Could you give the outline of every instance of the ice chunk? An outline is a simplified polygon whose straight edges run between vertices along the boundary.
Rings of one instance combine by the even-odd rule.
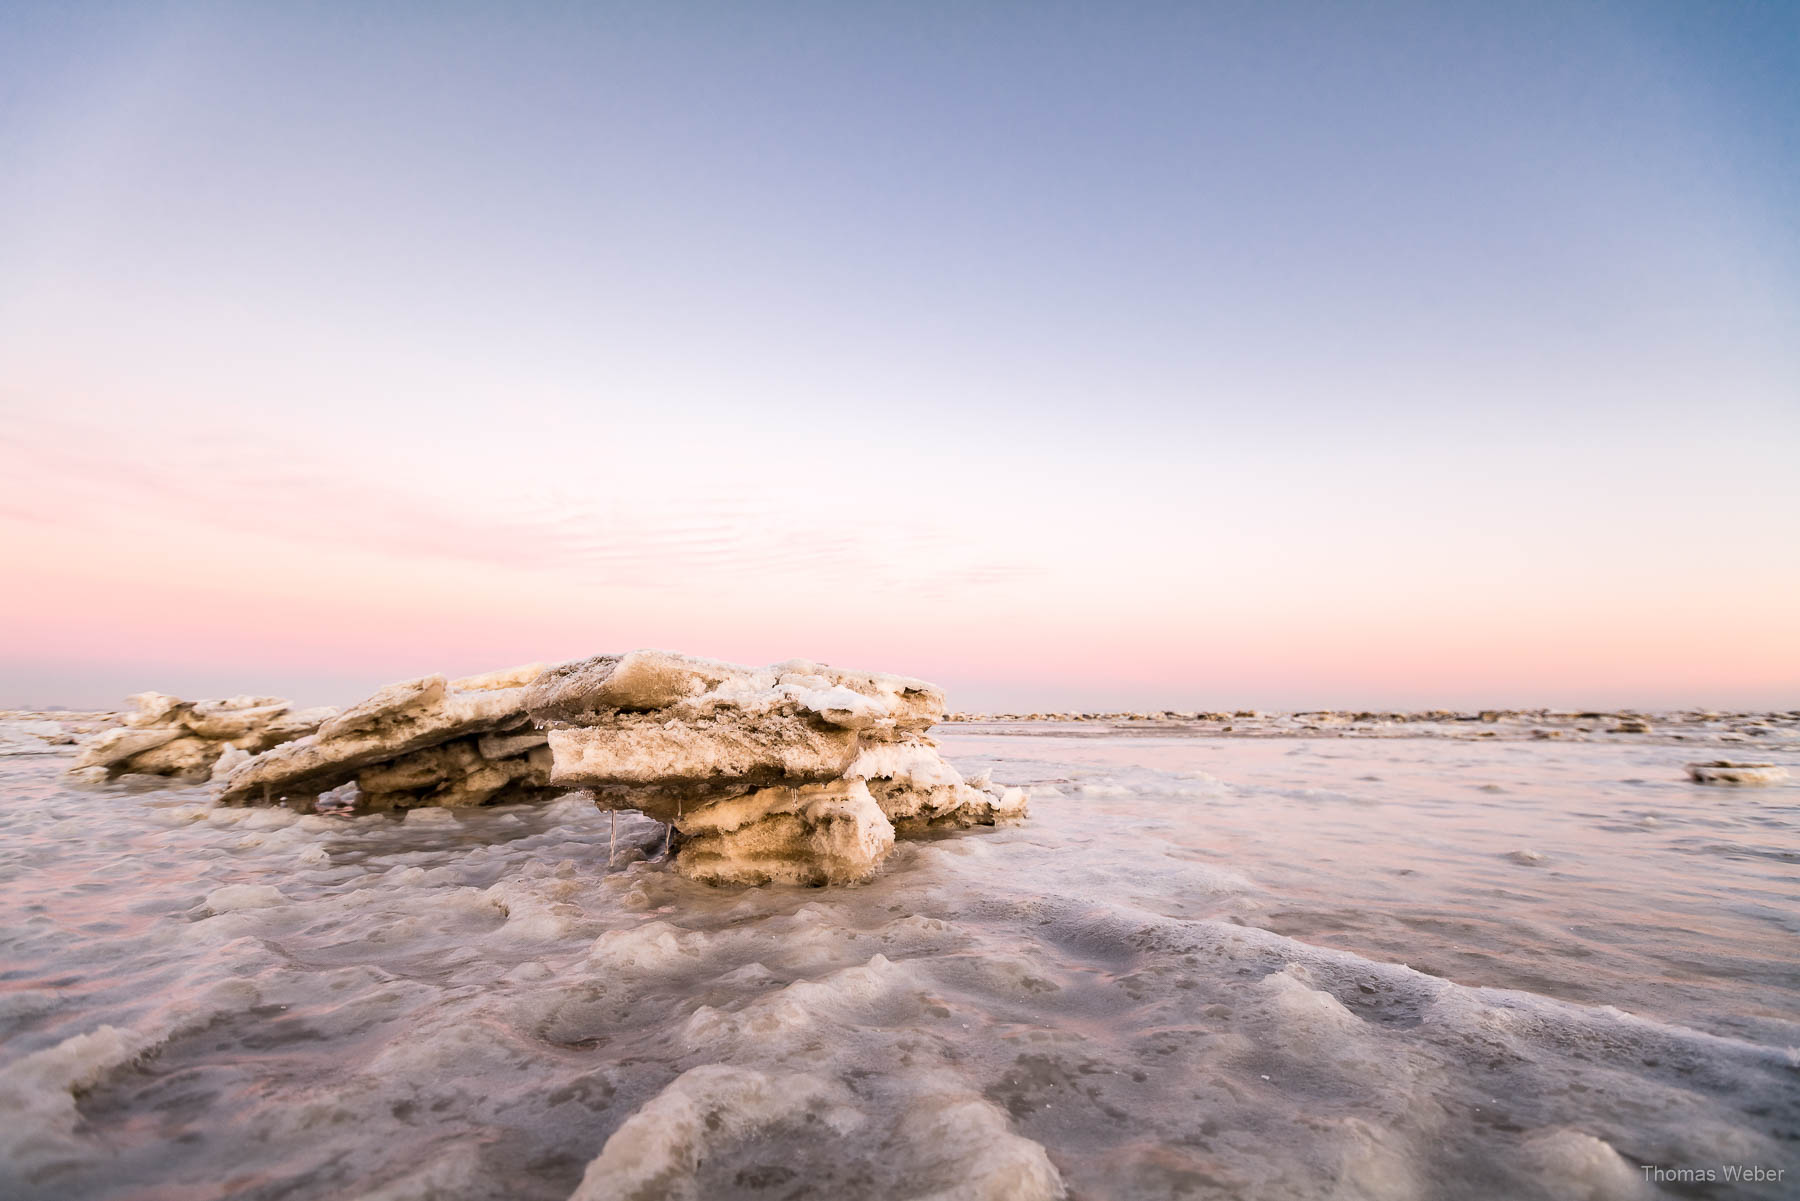
[[[264,908],[285,904],[288,899],[276,886],[243,884],[226,886],[214,890],[207,895],[205,904],[213,913],[224,913],[240,910]]]
[[[218,797],[223,804],[246,804],[293,796],[316,797],[357,779],[359,784],[358,805],[366,809],[409,808],[418,805],[463,806],[485,804],[507,795],[529,796],[548,787],[548,756],[531,758],[535,743],[494,748],[506,752],[492,757],[481,752],[480,736],[515,731],[527,723],[524,704],[529,684],[544,670],[536,664],[450,682],[438,674],[388,685],[364,701],[320,725],[316,733],[270,750],[231,770]]]
[[[8,1064],[0,1073],[0,1160],[15,1166],[54,1154],[73,1138],[78,1118],[74,1093],[95,1085],[107,1073],[134,1060],[152,1044],[150,1039],[134,1031],[104,1025]]]
[[[221,777],[251,754],[306,736],[336,712],[330,708],[293,713],[289,702],[276,698],[247,696],[190,702],[161,693],[142,693],[131,698],[137,710],[125,719],[125,724],[95,736],[84,745],[71,770],[82,780],[108,778],[128,773],[200,783],[217,774]]]
[[[747,795],[711,805],[676,820],[676,828],[685,835],[681,851],[684,875],[711,883],[782,883],[816,885],[864,880],[882,861],[893,846],[894,829],[860,780],[844,780],[820,784],[765,788]]]
[[[1766,785],[1784,782],[1790,777],[1786,767],[1766,762],[1746,762],[1727,760],[1716,760],[1709,762],[1689,763],[1686,770],[1690,778],[1699,783],[1718,785]]]
[[[1525,1144],[1525,1157],[1540,1172],[1548,1191],[1568,1201],[1638,1201],[1652,1194],[1642,1172],[1631,1164],[1604,1140],[1573,1129],[1564,1128],[1538,1134]]]
[[[896,831],[911,832],[939,823],[968,826],[1024,816],[1025,796],[1020,790],[969,787],[928,741],[923,730],[943,715],[943,693],[931,685],[909,677],[847,671],[799,659],[759,669],[649,650],[584,660],[548,670],[528,691],[526,707],[535,720],[550,726],[551,784],[589,789],[602,809],[638,809],[673,827],[669,843],[682,874],[716,883],[842,883],[866,878],[890,851]]]
[[[701,1164],[731,1145],[771,1134],[783,1127],[803,1128],[808,1124],[841,1135],[860,1127],[865,1120],[846,1089],[826,1079],[801,1073],[772,1074],[748,1068],[711,1064],[689,1069],[631,1117],[607,1141],[599,1157],[591,1162],[570,1201],[610,1201],[652,1196],[683,1200],[703,1197],[698,1178]]]

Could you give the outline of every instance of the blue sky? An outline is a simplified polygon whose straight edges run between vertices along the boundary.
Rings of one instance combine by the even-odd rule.
[[[209,686],[348,687],[396,673],[654,643],[743,659],[801,654],[944,676],[970,704],[1793,703],[1800,681],[1792,526],[1800,507],[1800,8],[1789,4],[139,5],[10,5],[0,32],[0,415],[6,417],[0,535],[31,584],[8,601],[0,703],[94,703],[178,670]],[[412,591],[431,619],[412,626],[357,597]],[[96,638],[107,609],[80,596],[136,600]]]

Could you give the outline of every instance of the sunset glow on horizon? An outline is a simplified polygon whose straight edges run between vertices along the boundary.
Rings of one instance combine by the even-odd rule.
[[[933,678],[960,709],[1800,706],[1800,162],[1800,88],[1766,44],[1795,35],[1795,13],[1751,4],[1707,24],[1679,6],[1543,6],[1497,30],[1477,5],[1397,7],[1358,20],[1332,6],[1134,7],[1103,23],[1071,7],[869,8],[828,21],[785,7],[545,7],[514,18],[174,5],[13,11],[0,46],[0,309],[0,706],[114,706],[126,692],[271,693],[342,705],[385,680],[654,646],[750,663],[801,657]],[[1275,91],[1272,63],[1314,80],[1315,92]]]

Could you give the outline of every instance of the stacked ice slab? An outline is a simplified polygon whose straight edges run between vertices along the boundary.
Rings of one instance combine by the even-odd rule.
[[[589,789],[602,809],[635,809],[672,825],[680,872],[710,882],[826,884],[861,880],[890,852],[895,837],[942,825],[990,824],[1024,816],[1027,796],[1018,789],[999,789],[983,779],[966,781],[940,757],[925,732],[944,715],[943,692],[924,681],[898,676],[847,671],[799,660],[755,668],[648,650],[572,662],[545,672],[527,689],[526,711],[547,732],[553,763],[551,784]]]
[[[294,710],[288,701],[271,697],[241,696],[225,699],[190,701],[150,691],[128,698],[136,708],[120,725],[85,742],[70,773],[95,782],[127,774],[169,777],[192,783],[225,773],[251,755],[310,734],[338,712],[334,707]]]
[[[357,810],[378,811],[430,806],[467,807],[505,800],[534,799],[549,792],[550,758],[544,734],[533,729],[523,706],[527,688],[543,671],[541,663],[454,680],[435,675],[385,686],[371,697],[318,726],[315,734],[275,748],[232,769],[218,798],[222,804],[249,804],[313,798],[352,783],[357,787],[347,798]]]

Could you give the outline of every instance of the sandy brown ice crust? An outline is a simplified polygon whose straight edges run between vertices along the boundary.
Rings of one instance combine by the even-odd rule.
[[[360,809],[402,809],[423,806],[463,807],[550,793],[550,756],[541,734],[532,729],[523,704],[527,685],[544,671],[535,664],[454,680],[437,675],[392,684],[321,725],[315,734],[275,748],[238,765],[227,777],[218,797],[221,804],[258,804],[310,798],[354,782],[357,787],[353,805]]]

